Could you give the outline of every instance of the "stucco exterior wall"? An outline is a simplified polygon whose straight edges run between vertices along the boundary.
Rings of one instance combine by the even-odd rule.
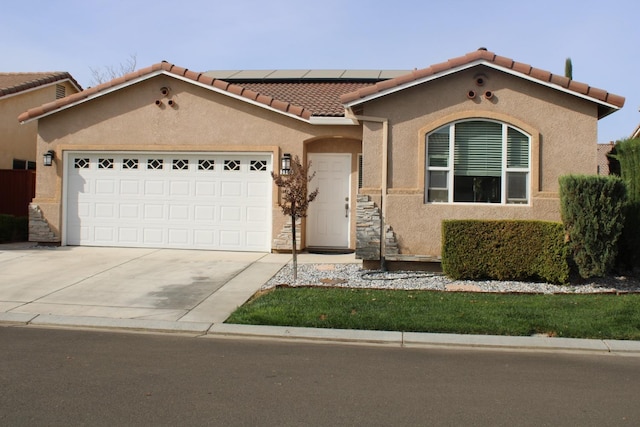
[[[597,106],[589,101],[486,67],[481,66],[370,101],[364,105],[364,115],[389,118],[389,161],[388,194],[385,198],[386,222],[395,231],[401,254],[441,255],[441,222],[445,219],[532,219],[559,221],[558,177],[567,173],[594,174],[597,166],[596,153],[593,147],[597,140]],[[475,117],[499,120],[519,128],[531,135],[530,205],[514,206],[489,204],[440,204],[424,202],[425,180],[425,136],[430,132],[453,121]],[[362,194],[379,194],[381,177],[378,171],[381,157],[382,127],[376,124],[364,124],[363,149],[367,178]],[[479,73],[484,75],[484,86],[477,86],[475,78]],[[475,91],[478,95],[473,99],[468,98],[468,91]],[[490,90],[494,97],[487,99],[481,95]]]
[[[29,109],[56,100],[56,83],[65,86],[67,94],[78,92],[68,81],[61,81],[0,98],[0,169],[12,169],[14,159],[36,162],[37,123],[33,122],[22,125],[18,120],[18,116]]]
[[[63,152],[80,150],[217,152],[224,151],[252,151],[273,153],[274,169],[279,167],[280,156],[285,152],[304,158],[305,141],[318,141],[310,146],[328,152],[341,146],[340,141],[358,141],[358,151],[361,132],[361,126],[315,126],[168,76],[157,76],[46,117],[39,119],[38,156],[51,148],[56,154],[55,166],[48,168],[38,168],[36,195],[34,203],[38,204],[54,232],[60,235],[62,224]],[[273,225],[272,236],[278,235],[287,221],[277,205],[278,190],[273,186]],[[335,143],[322,145],[319,140],[337,138]],[[169,96],[163,97],[160,91],[164,87],[170,88]],[[176,104],[172,107],[168,105],[169,98]],[[156,105],[156,99],[161,101],[160,106]],[[357,150],[351,144],[349,150]]]

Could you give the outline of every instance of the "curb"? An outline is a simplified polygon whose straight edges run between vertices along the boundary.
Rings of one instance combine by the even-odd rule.
[[[122,319],[99,317],[77,316],[48,315],[21,313],[0,313],[0,324],[43,327],[58,327],[89,328],[113,330],[145,331],[152,332],[192,333],[201,335],[206,333],[211,327],[213,323],[199,322],[180,322],[159,320],[141,319]]]
[[[583,339],[531,336],[462,335],[458,334],[332,329],[273,326],[263,326],[200,322],[188,322],[142,319],[119,319],[98,317],[46,315],[23,313],[0,313],[0,326],[19,326],[81,328],[135,332],[184,333],[203,338],[243,338],[289,340],[325,343],[360,344],[410,348],[445,348],[526,351],[571,352],[582,352],[640,356],[640,341]]]
[[[374,344],[410,348],[456,348],[522,351],[583,352],[632,355],[640,357],[640,341],[583,339],[568,338],[512,336],[474,335],[381,331],[326,329],[272,326],[261,326],[230,324],[214,324],[205,337],[237,337],[341,343],[364,344]]]

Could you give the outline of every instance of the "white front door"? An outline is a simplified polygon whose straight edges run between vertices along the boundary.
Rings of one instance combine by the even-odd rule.
[[[309,153],[308,158],[311,162],[311,173],[316,172],[315,178],[309,183],[309,191],[319,188],[318,198],[309,205],[307,221],[307,247],[349,248],[350,202],[351,154],[331,154]]]

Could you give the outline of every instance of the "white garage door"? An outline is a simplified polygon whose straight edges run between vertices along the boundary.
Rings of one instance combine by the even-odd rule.
[[[68,153],[66,164],[66,243],[70,245],[181,248],[245,251],[270,251],[272,181],[270,176],[272,155],[261,153],[254,154],[118,153],[92,153]]]

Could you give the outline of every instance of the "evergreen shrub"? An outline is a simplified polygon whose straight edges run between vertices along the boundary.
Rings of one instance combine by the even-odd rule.
[[[622,264],[629,268],[633,267],[640,268],[640,139],[626,139],[617,142],[609,157],[613,158],[614,162],[610,162],[610,168],[612,172],[620,176],[624,182],[627,188],[627,198],[628,202],[625,216],[625,220],[622,238],[620,244],[620,249],[619,258]],[[616,165],[611,169],[612,163]]]
[[[602,177],[604,176],[568,175],[560,177],[560,197],[562,218],[568,238],[568,242],[571,256],[580,276],[584,278],[605,276],[614,267],[618,251],[618,242],[623,231],[626,202],[626,187],[620,178],[614,176]]]

